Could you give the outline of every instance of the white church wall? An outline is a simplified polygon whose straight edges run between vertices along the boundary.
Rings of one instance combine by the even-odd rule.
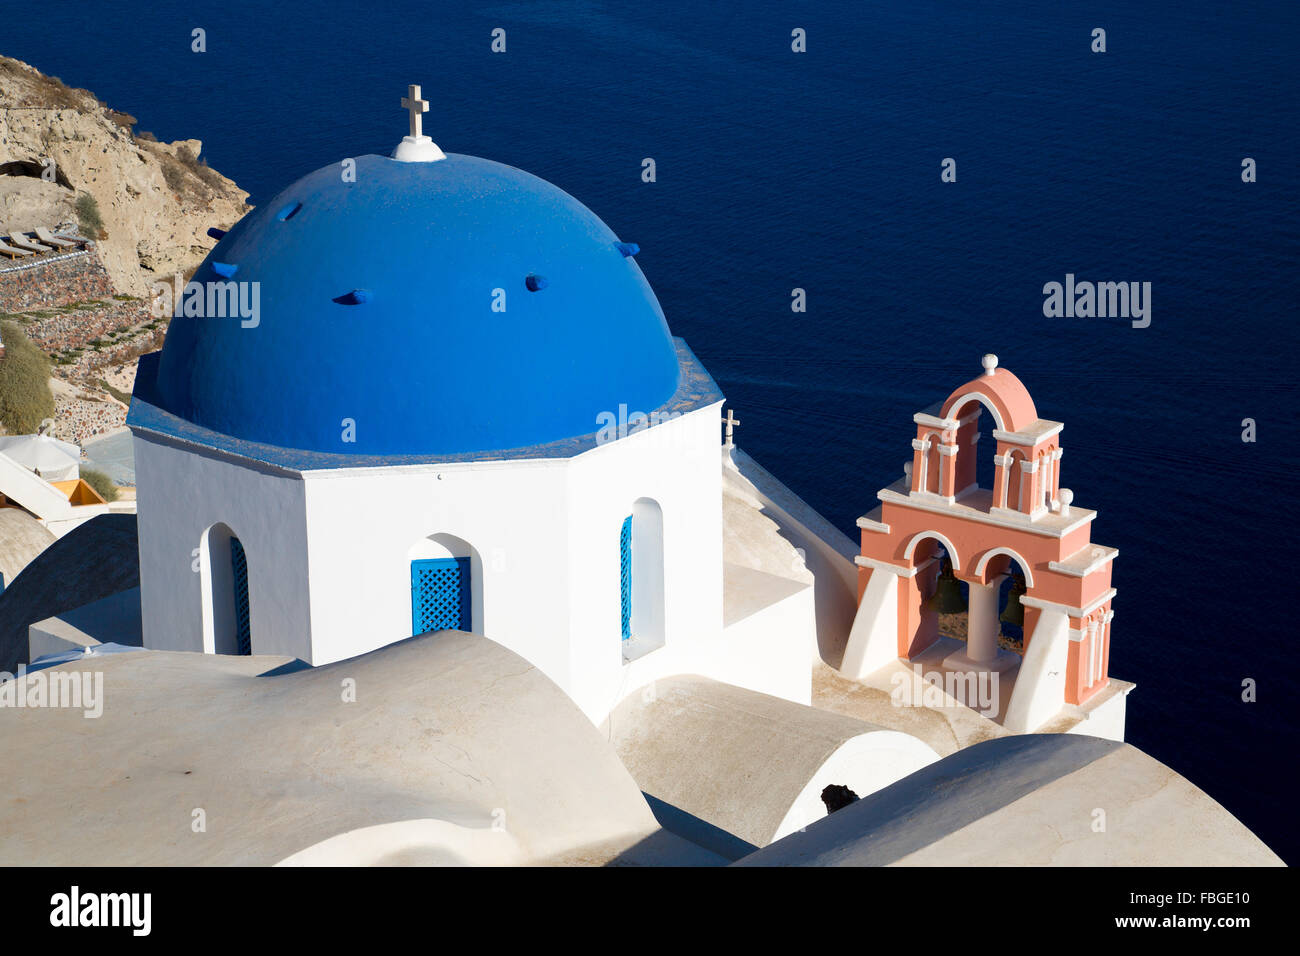
[[[814,574],[817,638],[810,649],[811,663],[841,658],[857,611],[857,572],[853,560],[859,549],[857,545],[739,447],[733,447],[723,460],[728,469],[726,481],[741,481],[762,504],[764,513],[779,524],[782,536],[802,551],[804,565]]]
[[[310,472],[305,475],[314,632],[313,665],[351,657],[412,636],[411,561],[420,557],[465,556],[471,557],[472,629],[520,653],[563,687],[567,682],[568,617],[561,596],[568,594],[566,462],[552,460],[517,460]]]
[[[720,638],[702,647],[692,668],[692,672],[754,691],[811,706],[812,682],[808,660],[809,646],[816,648],[814,587],[802,585],[794,592],[739,620],[727,624]]]
[[[808,648],[788,635],[806,633],[812,595],[796,596],[723,635],[722,504],[717,403],[569,458],[310,471],[300,477],[272,473],[137,437],[141,510],[142,601],[146,645],[163,649],[229,651],[219,635],[229,631],[229,548],[225,528],[242,540],[248,559],[253,652],[292,655],[315,665],[350,658],[412,636],[411,561],[431,557],[468,557],[471,563],[472,629],[522,655],[565,689],[596,724],[627,695],[662,676],[693,672],[804,703],[809,700]],[[634,515],[633,641],[622,641],[619,532],[627,516]],[[647,559],[647,537],[662,547],[662,560]],[[213,598],[204,613],[204,584]],[[216,557],[195,562],[195,550]]]
[[[722,495],[718,455],[720,402],[593,449],[573,461],[568,508],[574,516],[570,551],[573,625],[570,649],[571,696],[596,724],[625,697],[658,677],[695,670],[695,662],[720,640],[722,623]],[[647,526],[637,520],[648,513],[662,524],[662,635],[644,633],[645,622],[637,607],[658,589],[639,576],[646,564],[636,536]],[[619,535],[625,517],[633,515],[633,639],[622,641]]]
[[[193,447],[184,449],[136,436],[133,443],[136,466],[143,640],[148,648],[199,652],[212,649],[212,611],[205,613],[204,580],[226,580],[227,568],[210,568],[204,561],[204,537],[209,528],[223,523],[242,541],[248,563],[250,629],[253,654],[285,655],[307,659],[310,653],[310,621],[308,605],[308,573],[302,482],[292,476],[261,471],[205,454]]]
[[[410,561],[420,557],[470,556],[473,603],[472,629],[522,655],[560,685],[597,724],[625,694],[655,677],[692,668],[692,655],[705,642],[717,643],[721,627],[721,492],[717,454],[718,406],[713,406],[597,447],[572,459],[505,461],[308,472],[305,479],[315,665],[351,657],[411,636]],[[621,636],[620,530],[627,516],[636,515],[642,534],[634,535],[634,574],[633,629],[640,639],[641,657],[629,663]],[[647,529],[663,543],[662,561],[646,561],[644,547]]]

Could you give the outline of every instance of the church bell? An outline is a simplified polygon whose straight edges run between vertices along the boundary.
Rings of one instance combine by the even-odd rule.
[[[1025,578],[1020,574],[1014,574],[1006,605],[1000,616],[1000,621],[1023,628],[1024,624],[1024,609],[1019,598],[1026,593]]]
[[[935,592],[926,603],[927,608],[941,614],[963,613],[967,611],[967,604],[961,594],[958,580],[954,575],[950,560],[945,557],[942,562],[940,574],[938,578]]]

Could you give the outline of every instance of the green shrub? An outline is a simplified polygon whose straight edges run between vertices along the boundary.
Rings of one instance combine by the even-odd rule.
[[[99,379],[100,386],[117,400],[128,406],[131,404],[131,395],[116,388],[103,379]]]
[[[75,203],[76,213],[78,217],[81,234],[87,238],[96,239],[104,238],[104,227],[100,211],[96,199],[91,195],[85,192],[78,194]]]
[[[0,337],[5,347],[4,359],[0,361],[0,424],[11,434],[30,434],[36,432],[43,419],[54,417],[55,411],[54,400],[49,386],[50,364],[48,357],[29,340],[17,325],[3,322],[0,326]]]
[[[117,487],[110,477],[105,473],[96,469],[85,467],[81,467],[79,476],[85,481],[108,502],[116,501],[119,496]]]

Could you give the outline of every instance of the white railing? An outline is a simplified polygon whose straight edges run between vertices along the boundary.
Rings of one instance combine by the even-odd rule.
[[[65,252],[52,256],[43,256],[33,259],[26,259],[0,266],[0,274],[19,272],[52,263],[71,259],[88,255],[94,249],[89,244],[86,248]]]

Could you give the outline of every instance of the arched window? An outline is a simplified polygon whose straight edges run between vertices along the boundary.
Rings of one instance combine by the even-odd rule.
[[[631,637],[632,579],[632,546],[633,516],[628,515],[622,525],[620,535],[620,570],[621,592],[621,635],[624,642]]]
[[[940,491],[940,479],[941,459],[939,449],[941,443],[939,433],[931,432],[926,435],[924,440],[929,447],[923,454],[923,462],[924,478],[923,489],[937,495]]]
[[[412,620],[412,635],[418,635],[434,631],[449,630],[484,633],[486,614],[483,602],[483,564],[477,550],[463,539],[447,533],[436,533],[420,539],[409,549]]]
[[[632,514],[623,520],[620,530],[620,599],[622,644],[625,659],[631,660],[665,644],[663,516],[660,506],[653,499],[641,498],[634,503]]]
[[[231,551],[236,653],[240,655],[251,655],[251,637],[249,607],[248,567],[246,555],[242,544],[238,538],[232,537],[230,543]]]
[[[248,655],[252,653],[251,630],[249,561],[241,541],[226,524],[218,523],[205,530],[200,543],[204,650],[209,653]]]

